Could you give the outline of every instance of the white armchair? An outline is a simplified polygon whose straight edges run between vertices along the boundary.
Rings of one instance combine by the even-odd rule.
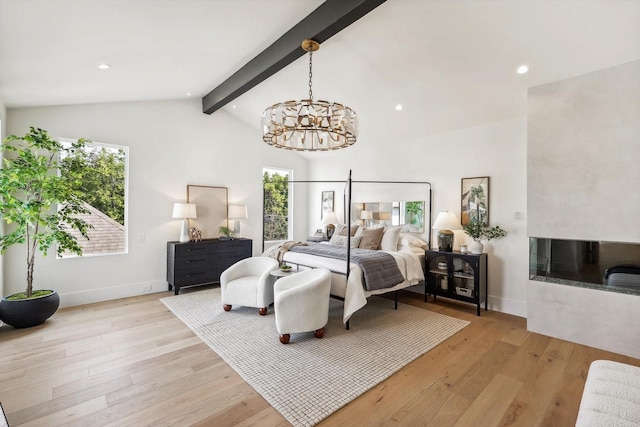
[[[222,273],[220,279],[222,303],[225,311],[230,311],[234,305],[259,308],[259,315],[266,315],[268,307],[274,300],[273,282],[275,278],[269,274],[272,271],[278,269],[278,261],[272,258],[259,256],[244,259],[232,265]]]
[[[280,335],[280,342],[286,345],[289,341],[291,333],[314,331],[316,337],[321,339],[324,335],[324,328],[328,321],[331,280],[331,274],[328,269],[318,268],[319,269],[308,270],[279,279],[274,285],[274,306],[277,331]]]

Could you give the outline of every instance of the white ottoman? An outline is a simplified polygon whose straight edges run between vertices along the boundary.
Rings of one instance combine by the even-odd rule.
[[[640,426],[640,367],[606,360],[595,360],[590,366],[585,385],[576,423],[576,427],[611,427]]]

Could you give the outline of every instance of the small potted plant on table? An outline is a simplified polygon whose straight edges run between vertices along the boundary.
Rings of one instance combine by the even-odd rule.
[[[467,224],[463,226],[463,231],[474,240],[469,246],[470,252],[474,254],[482,254],[484,247],[482,240],[490,240],[500,238],[506,236],[507,232],[498,226],[496,226],[491,228],[483,226],[482,222],[477,218],[471,218]]]

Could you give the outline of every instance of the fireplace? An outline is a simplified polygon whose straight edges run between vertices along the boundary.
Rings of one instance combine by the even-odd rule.
[[[640,295],[640,244],[632,243],[554,239],[530,237],[530,279],[533,280],[602,290]],[[612,269],[621,266],[625,268]]]

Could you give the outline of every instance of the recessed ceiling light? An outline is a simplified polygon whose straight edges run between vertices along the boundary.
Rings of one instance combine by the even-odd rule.
[[[185,94],[190,97],[192,95],[190,94],[192,93],[188,92]]]
[[[398,111],[402,111],[403,109],[403,108],[402,104],[398,104],[395,106],[395,110]]]
[[[524,74],[528,72],[529,71],[529,67],[526,65],[522,65],[517,68],[517,73],[520,74]]]
[[[103,63],[98,65],[98,68],[102,70],[106,70],[110,68],[111,66],[109,64]]]

